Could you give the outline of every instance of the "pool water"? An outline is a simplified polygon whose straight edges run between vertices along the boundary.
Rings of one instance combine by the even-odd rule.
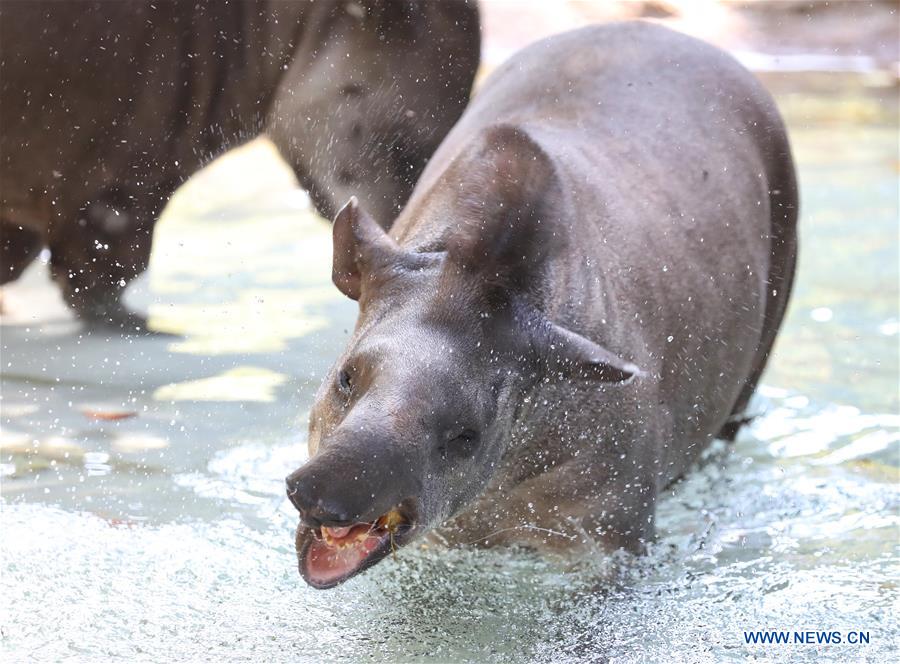
[[[314,214],[269,143],[258,140],[216,161],[179,191],[159,224],[150,272],[128,291],[131,306],[149,312],[152,326],[174,335],[132,339],[84,332],[66,311],[39,262],[3,293],[0,557],[0,646],[5,661],[127,658],[136,660],[381,661],[574,661],[845,660],[882,662],[899,657],[898,584],[900,445],[898,267],[898,159],[896,114],[871,95],[851,99],[789,94],[778,96],[789,120],[802,186],[801,257],[790,313],[753,408],[760,415],[731,446],[716,444],[688,478],[669,489],[659,507],[659,538],[645,559],[598,555],[589,560],[544,559],[519,551],[408,549],[333,591],[311,591],[297,575],[292,538],[297,515],[284,496],[283,477],[305,459],[306,414],[322,374],[346,342],[356,308],[330,285],[330,226]],[[866,630],[867,645],[746,645],[746,630]]]

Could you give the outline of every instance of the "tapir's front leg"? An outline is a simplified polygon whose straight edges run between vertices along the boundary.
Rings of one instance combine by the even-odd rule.
[[[112,185],[100,191],[51,225],[49,235],[51,275],[61,288],[65,301],[89,324],[120,329],[127,333],[146,332],[146,320],[140,315],[127,309],[122,301],[126,286],[148,267],[155,223],[179,182],[177,178],[163,178],[152,184],[148,176],[142,188]]]
[[[585,515],[583,523],[586,532],[590,533],[605,550],[621,549],[638,554],[644,553],[647,545],[655,536],[655,507],[658,491],[656,482],[650,477],[624,475],[604,483],[601,491],[587,507],[590,513]]]

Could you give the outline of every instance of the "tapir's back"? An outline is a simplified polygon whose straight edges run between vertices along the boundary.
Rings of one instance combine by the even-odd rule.
[[[482,128],[501,123],[523,126],[564,169],[587,168],[605,161],[616,166],[608,175],[639,173],[640,180],[664,172],[669,176],[693,166],[686,160],[693,157],[697,168],[711,156],[709,146],[741,148],[743,157],[756,158],[765,146],[782,153],[787,150],[782,123],[769,95],[745,68],[718,48],[660,26],[642,22],[627,22],[588,27],[557,35],[526,47],[501,66],[481,85],[463,117],[436,152],[420,180],[409,209],[425,194],[453,160]],[[707,181],[713,174],[707,169]]]

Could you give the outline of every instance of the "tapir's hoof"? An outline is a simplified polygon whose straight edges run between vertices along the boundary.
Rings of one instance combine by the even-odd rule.
[[[753,415],[742,414],[744,415],[732,415],[724,424],[716,437],[727,442],[733,442],[736,438],[738,433],[742,427],[750,423],[754,419]]]
[[[147,318],[120,305],[102,312],[92,311],[89,315],[86,311],[81,314],[88,330],[106,334],[117,333],[127,336],[174,336],[168,333],[155,331],[149,328]]]

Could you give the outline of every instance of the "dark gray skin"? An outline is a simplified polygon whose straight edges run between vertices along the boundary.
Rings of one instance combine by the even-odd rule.
[[[320,212],[330,219],[352,191],[382,224],[388,225],[402,208],[428,159],[464,110],[479,60],[480,37],[477,8],[473,2],[408,0],[321,0],[315,3],[266,1],[225,3],[200,1],[56,2],[7,0],[0,7],[0,225],[0,284],[15,280],[44,246],[51,248],[51,271],[69,304],[86,320],[131,328],[143,326],[141,319],[121,306],[120,298],[127,284],[147,267],[155,222],[174,190],[198,169],[225,150],[267,131],[288,161]]]
[[[733,437],[765,364],[788,301],[796,257],[797,190],[788,139],[773,101],[748,71],[713,46],[651,24],[622,23],[571,31],[537,43],[520,52],[490,77],[431,161],[389,236],[353,201],[338,214],[334,229],[334,281],[344,294],[359,301],[359,321],[347,349],[324,381],[310,417],[310,461],[287,478],[288,494],[302,516],[297,538],[301,574],[311,581],[304,551],[320,527],[373,521],[397,505],[407,520],[394,542],[402,545],[427,533],[448,544],[518,544],[543,549],[623,549],[639,553],[653,536],[655,503],[660,490],[683,474],[715,436]],[[384,546],[345,579],[386,556]]]

